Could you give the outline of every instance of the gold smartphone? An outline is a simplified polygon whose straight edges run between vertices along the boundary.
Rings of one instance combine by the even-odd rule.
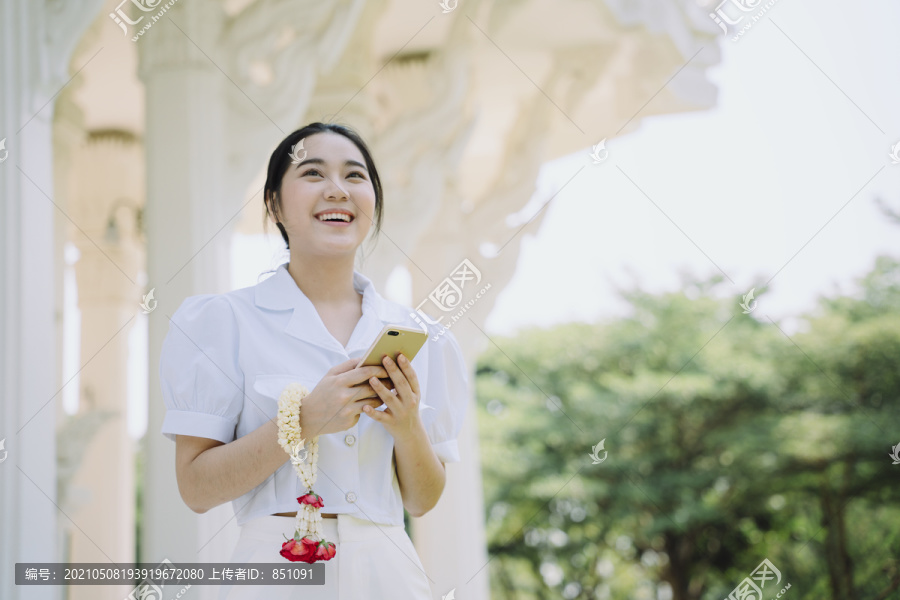
[[[383,366],[382,361],[385,356],[389,356],[396,362],[398,355],[402,353],[405,357],[411,361],[424,344],[428,337],[428,333],[422,330],[389,325],[385,326],[370,348],[364,354],[357,367],[370,366]]]

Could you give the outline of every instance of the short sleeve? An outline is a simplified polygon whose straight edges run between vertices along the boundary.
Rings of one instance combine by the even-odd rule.
[[[243,375],[238,362],[239,337],[236,320],[229,301],[221,295],[201,295],[187,298],[171,318],[169,330],[162,346],[159,366],[161,390],[166,409],[162,430],[163,435],[174,441],[177,434],[207,438],[227,443],[234,440],[237,422],[243,407]]]
[[[428,343],[427,383],[420,402],[421,418],[425,429],[436,455],[443,463],[461,462],[457,439],[461,430],[469,402],[468,373],[464,358],[455,338],[449,330],[441,328],[435,341],[434,334],[430,335]]]

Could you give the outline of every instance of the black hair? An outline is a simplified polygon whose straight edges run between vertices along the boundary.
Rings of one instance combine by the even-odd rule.
[[[383,190],[379,175],[367,144],[357,132],[348,126],[332,123],[313,122],[287,135],[271,154],[267,170],[267,177],[264,188],[264,201],[266,217],[272,217],[289,249],[289,240],[285,229],[276,216],[281,212],[281,201],[280,190],[283,178],[293,159],[291,154],[294,146],[306,137],[319,133],[332,133],[341,135],[353,142],[363,156],[375,194],[375,206],[374,215],[365,215],[372,220],[374,227],[372,235],[377,236],[381,227],[383,212]]]

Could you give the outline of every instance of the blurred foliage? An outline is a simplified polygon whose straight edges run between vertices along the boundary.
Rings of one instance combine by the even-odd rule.
[[[771,598],[789,582],[788,598],[879,599],[900,598],[900,470],[888,456],[900,439],[900,262],[882,256],[852,296],[825,299],[791,329],[764,316],[765,290],[754,313],[742,314],[739,296],[724,298],[722,281],[686,281],[683,292],[653,295],[633,290],[622,293],[632,309],[628,318],[602,324],[569,324],[501,339],[479,359],[476,381],[493,599],[722,599],[766,557],[782,572],[778,589],[770,581],[762,597]],[[595,465],[589,453],[604,439],[607,460]]]

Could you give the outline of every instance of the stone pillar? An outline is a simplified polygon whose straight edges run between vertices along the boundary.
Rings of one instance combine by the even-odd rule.
[[[136,317],[141,311],[137,282],[143,266],[143,249],[139,235],[139,217],[143,202],[143,155],[137,139],[129,132],[103,131],[89,135],[87,141],[72,157],[72,169],[80,174],[73,192],[71,214],[84,233],[72,229],[71,238],[81,254],[76,269],[79,307],[81,312],[81,358],[83,363],[90,361],[80,373],[80,409],[67,431],[77,432],[60,438],[73,446],[72,451],[84,451],[69,489],[80,493],[67,495],[65,508],[77,526],[71,528],[71,562],[135,562],[135,443],[128,433],[128,379],[129,334],[138,321]],[[134,586],[72,586],[68,596],[69,600],[121,600]],[[75,498],[83,498],[83,505],[76,504]]]
[[[220,553],[212,553],[220,544],[207,544],[215,532],[204,531],[205,523],[224,517],[231,510],[227,504],[200,516],[192,512],[180,498],[175,473],[175,445],[159,433],[165,413],[158,376],[160,348],[169,328],[169,319],[186,296],[219,292],[228,290],[230,251],[229,208],[223,203],[225,170],[224,88],[231,85],[214,63],[197,48],[213,53],[224,19],[222,4],[209,0],[179,3],[138,41],[139,75],[145,86],[146,124],[145,142],[146,168],[146,194],[145,225],[147,245],[147,289],[155,289],[156,308],[149,315],[149,403],[148,428],[141,449],[145,456],[143,520],[141,561],[158,563],[167,558],[174,563],[228,560]],[[212,586],[198,586],[199,598],[206,598]],[[171,18],[179,27],[164,21]]]
[[[0,37],[5,48],[0,63],[0,177],[0,396],[0,441],[4,441],[0,456],[0,521],[4,541],[0,546],[0,598],[48,600],[62,598],[63,588],[55,586],[15,586],[14,567],[17,562],[43,562],[60,560],[57,521],[65,518],[56,505],[56,475],[55,412],[60,383],[57,360],[58,320],[58,299],[56,279],[59,252],[54,239],[54,220],[61,217],[52,199],[53,191],[52,115],[55,95],[70,77],[69,58],[74,44],[101,3],[95,0],[84,0],[52,5],[26,0],[10,0],[0,3]]]
[[[2,322],[0,357],[0,437],[5,447],[0,456],[0,519],[4,542],[0,546],[0,594],[3,598],[48,600],[62,597],[57,587],[15,587],[14,563],[60,560],[57,542],[57,519],[64,519],[55,506],[56,486],[55,404],[60,381],[57,369],[57,317],[53,225],[57,210],[40,189],[52,191],[52,163],[50,109],[33,119],[19,135],[15,132],[38,110],[36,84],[9,55],[0,64],[2,93],[0,100],[0,138],[6,141],[0,153],[0,194],[0,318]],[[21,57],[34,56],[38,50],[21,25],[23,21],[28,25],[32,16],[25,0],[0,4],[0,36]]]

